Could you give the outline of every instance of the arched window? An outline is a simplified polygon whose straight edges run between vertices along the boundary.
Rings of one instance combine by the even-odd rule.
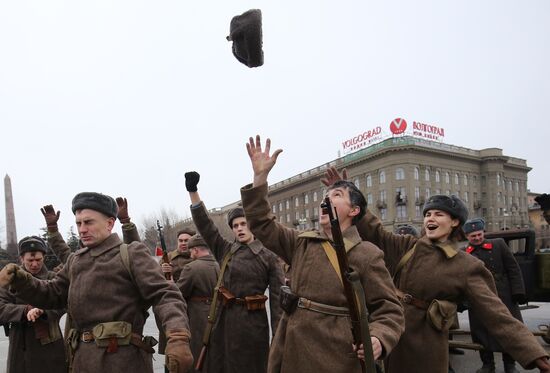
[[[427,168],[425,171],[425,181],[430,181],[430,172]]]
[[[465,175],[463,177],[463,182],[464,186],[467,186],[468,184],[468,177],[469,176]]]
[[[397,168],[396,170],[395,179],[398,180],[404,180],[405,178],[405,173],[403,168]]]
[[[450,182],[450,176],[449,172],[445,172],[445,181],[448,185]]]
[[[379,177],[379,182],[380,184],[384,184],[386,181],[386,177],[385,172],[383,169],[381,172],[380,170]]]
[[[457,173],[455,173],[454,182],[455,180],[455,185],[458,185],[459,183],[459,174]]]
[[[419,170],[416,166],[414,169],[414,180],[419,180]]]
[[[438,171],[436,171],[435,176],[435,180],[438,184],[440,181],[440,172]]]
[[[372,187],[372,177],[369,173],[366,177],[366,187],[368,188]]]

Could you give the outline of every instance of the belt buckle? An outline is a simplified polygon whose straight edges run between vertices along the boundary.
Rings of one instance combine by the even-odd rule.
[[[85,343],[89,343],[94,341],[94,337],[92,332],[88,331],[84,331],[86,332],[82,332],[80,340]]]
[[[411,303],[413,298],[412,295],[408,294],[404,294],[402,298],[403,303],[409,304]]]

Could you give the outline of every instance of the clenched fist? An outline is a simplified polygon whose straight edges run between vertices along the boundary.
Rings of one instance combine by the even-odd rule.
[[[31,274],[23,270],[17,265],[13,263],[8,263],[0,272],[0,287],[6,288],[11,285],[15,285],[26,282],[28,279],[33,278]]]
[[[194,171],[189,172],[185,173],[185,180],[186,188],[188,192],[197,192],[197,186],[199,182],[200,178],[200,174]]]

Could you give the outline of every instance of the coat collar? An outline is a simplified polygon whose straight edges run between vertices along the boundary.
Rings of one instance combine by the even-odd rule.
[[[176,249],[169,253],[169,259],[172,260],[177,257],[180,256],[181,256],[185,259],[189,259],[190,258],[190,254],[189,251],[183,252],[179,251],[179,249]]]
[[[430,246],[437,248],[443,252],[447,259],[450,259],[454,257],[457,253],[456,245],[449,241],[447,241],[443,243],[435,243],[425,236],[424,236],[419,240]]]
[[[92,257],[96,257],[101,255],[115,247],[119,246],[123,243],[120,239],[117,233],[113,233],[108,237],[99,245],[93,248],[85,247],[76,251],[74,255],[80,255],[84,253],[89,251]]]
[[[344,241],[346,252],[348,252],[354,247],[358,245],[362,240],[354,224],[342,233]],[[305,231],[298,235],[299,238],[307,238],[314,239],[322,241],[332,241],[324,232],[315,230]]]
[[[204,256],[196,259],[196,260],[209,261],[216,261],[216,259],[212,256],[214,255],[207,255],[209,256]]]
[[[466,249],[465,251],[470,254],[477,249],[492,250],[493,248],[493,244],[489,242],[486,241],[480,245],[469,245]]]

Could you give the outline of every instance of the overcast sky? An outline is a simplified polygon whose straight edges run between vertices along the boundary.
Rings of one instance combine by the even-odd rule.
[[[550,1],[530,1],[344,1],[212,1],[20,0],[0,2],[0,175],[9,174],[12,180],[18,237],[38,233],[44,222],[38,208],[50,202],[61,211],[60,229],[65,233],[74,222],[69,203],[77,192],[94,191],[129,198],[130,214],[138,224],[147,216],[164,208],[189,216],[189,201],[184,185],[184,173],[192,169],[201,173],[200,193],[210,209],[239,200],[239,188],[253,179],[244,144],[249,135],[271,136],[274,146],[285,149],[269,180],[276,182],[336,158],[344,140],[377,126],[387,127],[396,116],[445,128],[444,142],[474,149],[501,147],[506,155],[526,159],[530,168],[528,187],[533,192],[550,192],[548,159],[550,90]],[[238,62],[231,53],[231,44],[225,40],[231,18],[251,8],[262,8],[265,66],[251,70]],[[4,199],[0,199],[0,241],[5,245]]]

